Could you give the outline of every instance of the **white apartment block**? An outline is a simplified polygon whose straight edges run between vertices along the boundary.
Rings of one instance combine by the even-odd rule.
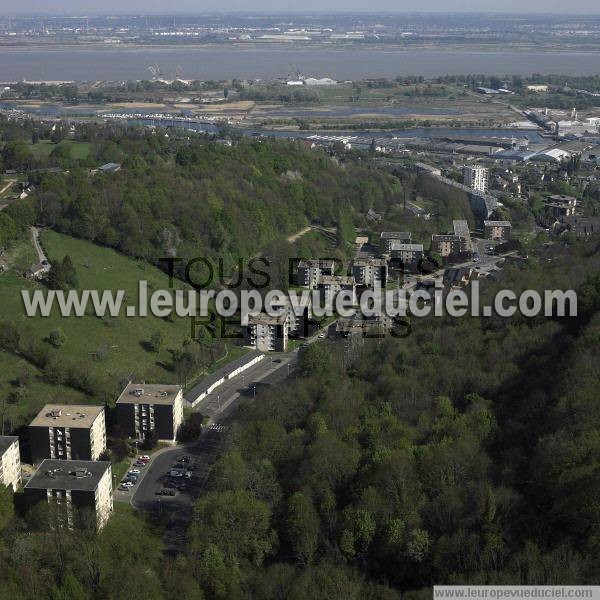
[[[477,191],[484,192],[488,192],[489,186],[489,173],[487,168],[478,166],[463,166],[463,184]]]
[[[15,436],[0,436],[0,484],[10,487],[16,492],[21,482],[21,466],[19,444],[19,438]]]

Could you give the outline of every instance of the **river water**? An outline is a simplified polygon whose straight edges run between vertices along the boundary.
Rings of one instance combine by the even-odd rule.
[[[489,51],[448,49],[444,48],[431,49],[367,48],[356,46],[339,48],[305,47],[292,47],[276,44],[246,47],[229,45],[196,47],[60,48],[51,49],[31,48],[0,48],[0,81],[75,80],[79,81],[139,79],[150,78],[149,65],[159,65],[165,78],[173,78],[177,67],[182,67],[184,77],[193,79],[270,78],[287,76],[292,65],[308,76],[321,77],[327,76],[340,80],[373,77],[394,77],[400,75],[420,75],[431,77],[447,74],[477,73],[490,75],[513,74],[600,74],[600,52],[554,51],[527,52],[494,50]]]

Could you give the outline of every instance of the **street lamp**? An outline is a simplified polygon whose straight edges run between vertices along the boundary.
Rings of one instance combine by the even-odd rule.
[[[253,397],[257,396],[256,395],[256,386],[254,383],[253,388]]]

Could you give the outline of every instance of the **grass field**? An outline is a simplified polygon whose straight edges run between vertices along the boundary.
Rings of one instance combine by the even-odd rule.
[[[90,154],[92,148],[92,144],[85,142],[81,142],[73,140],[63,140],[57,144],[52,143],[50,140],[41,140],[36,144],[31,144],[29,147],[33,155],[40,158],[48,157],[57,146],[66,146],[69,150],[71,159],[86,159]]]
[[[129,318],[123,315],[113,318],[99,318],[91,314],[80,317],[63,318],[55,308],[49,317],[27,318],[21,299],[21,290],[46,289],[42,284],[25,280],[20,271],[12,269],[0,275],[0,294],[1,318],[12,320],[31,331],[31,336],[42,343],[54,329],[61,329],[67,337],[64,345],[59,348],[48,346],[52,354],[99,377],[110,394],[106,399],[110,402],[115,399],[122,382],[127,379],[150,382],[179,383],[177,375],[174,371],[171,349],[180,349],[184,340],[189,339],[191,330],[189,319],[174,316],[172,320],[161,319],[153,316]],[[168,277],[159,270],[145,262],[130,259],[112,250],[50,231],[45,231],[42,236],[42,243],[51,262],[61,260],[67,254],[72,257],[79,280],[79,289],[98,290],[125,290],[127,304],[136,303],[139,280],[147,280],[149,292],[158,289],[168,289]],[[33,414],[46,403],[51,401],[72,402],[93,400],[74,390],[52,386],[44,382],[41,372],[19,357],[0,351],[0,400],[20,394],[18,403],[5,403],[5,420],[12,420],[14,426],[22,424],[27,416]],[[244,349],[232,346],[227,348],[227,358],[215,351],[210,365],[206,367],[206,372],[242,354]],[[25,240],[13,253],[22,266],[31,262],[30,242]],[[147,343],[155,332],[161,332],[164,341],[158,353],[148,350]],[[21,373],[28,373],[27,383],[19,392],[15,381]]]

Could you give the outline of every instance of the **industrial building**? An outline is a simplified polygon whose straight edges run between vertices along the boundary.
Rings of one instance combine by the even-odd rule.
[[[15,492],[21,483],[21,467],[19,443],[19,438],[15,436],[0,436],[0,484],[12,488]]]
[[[101,529],[107,522],[113,510],[113,499],[112,472],[111,463],[107,461],[90,461],[45,459],[24,488],[24,499],[29,510],[42,503],[49,505],[49,517],[55,521],[51,525],[73,528],[79,524],[86,524],[86,512],[91,513],[97,529]]]
[[[106,449],[106,428],[104,407],[89,405],[69,405],[47,404],[38,414],[28,427],[32,461],[35,465],[43,459],[80,460],[98,460],[100,456]]]
[[[126,432],[129,437],[144,440],[154,435],[160,441],[174,442],[183,419],[183,398],[182,387],[178,385],[144,384],[130,382],[125,388],[118,399],[116,405],[117,424]]]

